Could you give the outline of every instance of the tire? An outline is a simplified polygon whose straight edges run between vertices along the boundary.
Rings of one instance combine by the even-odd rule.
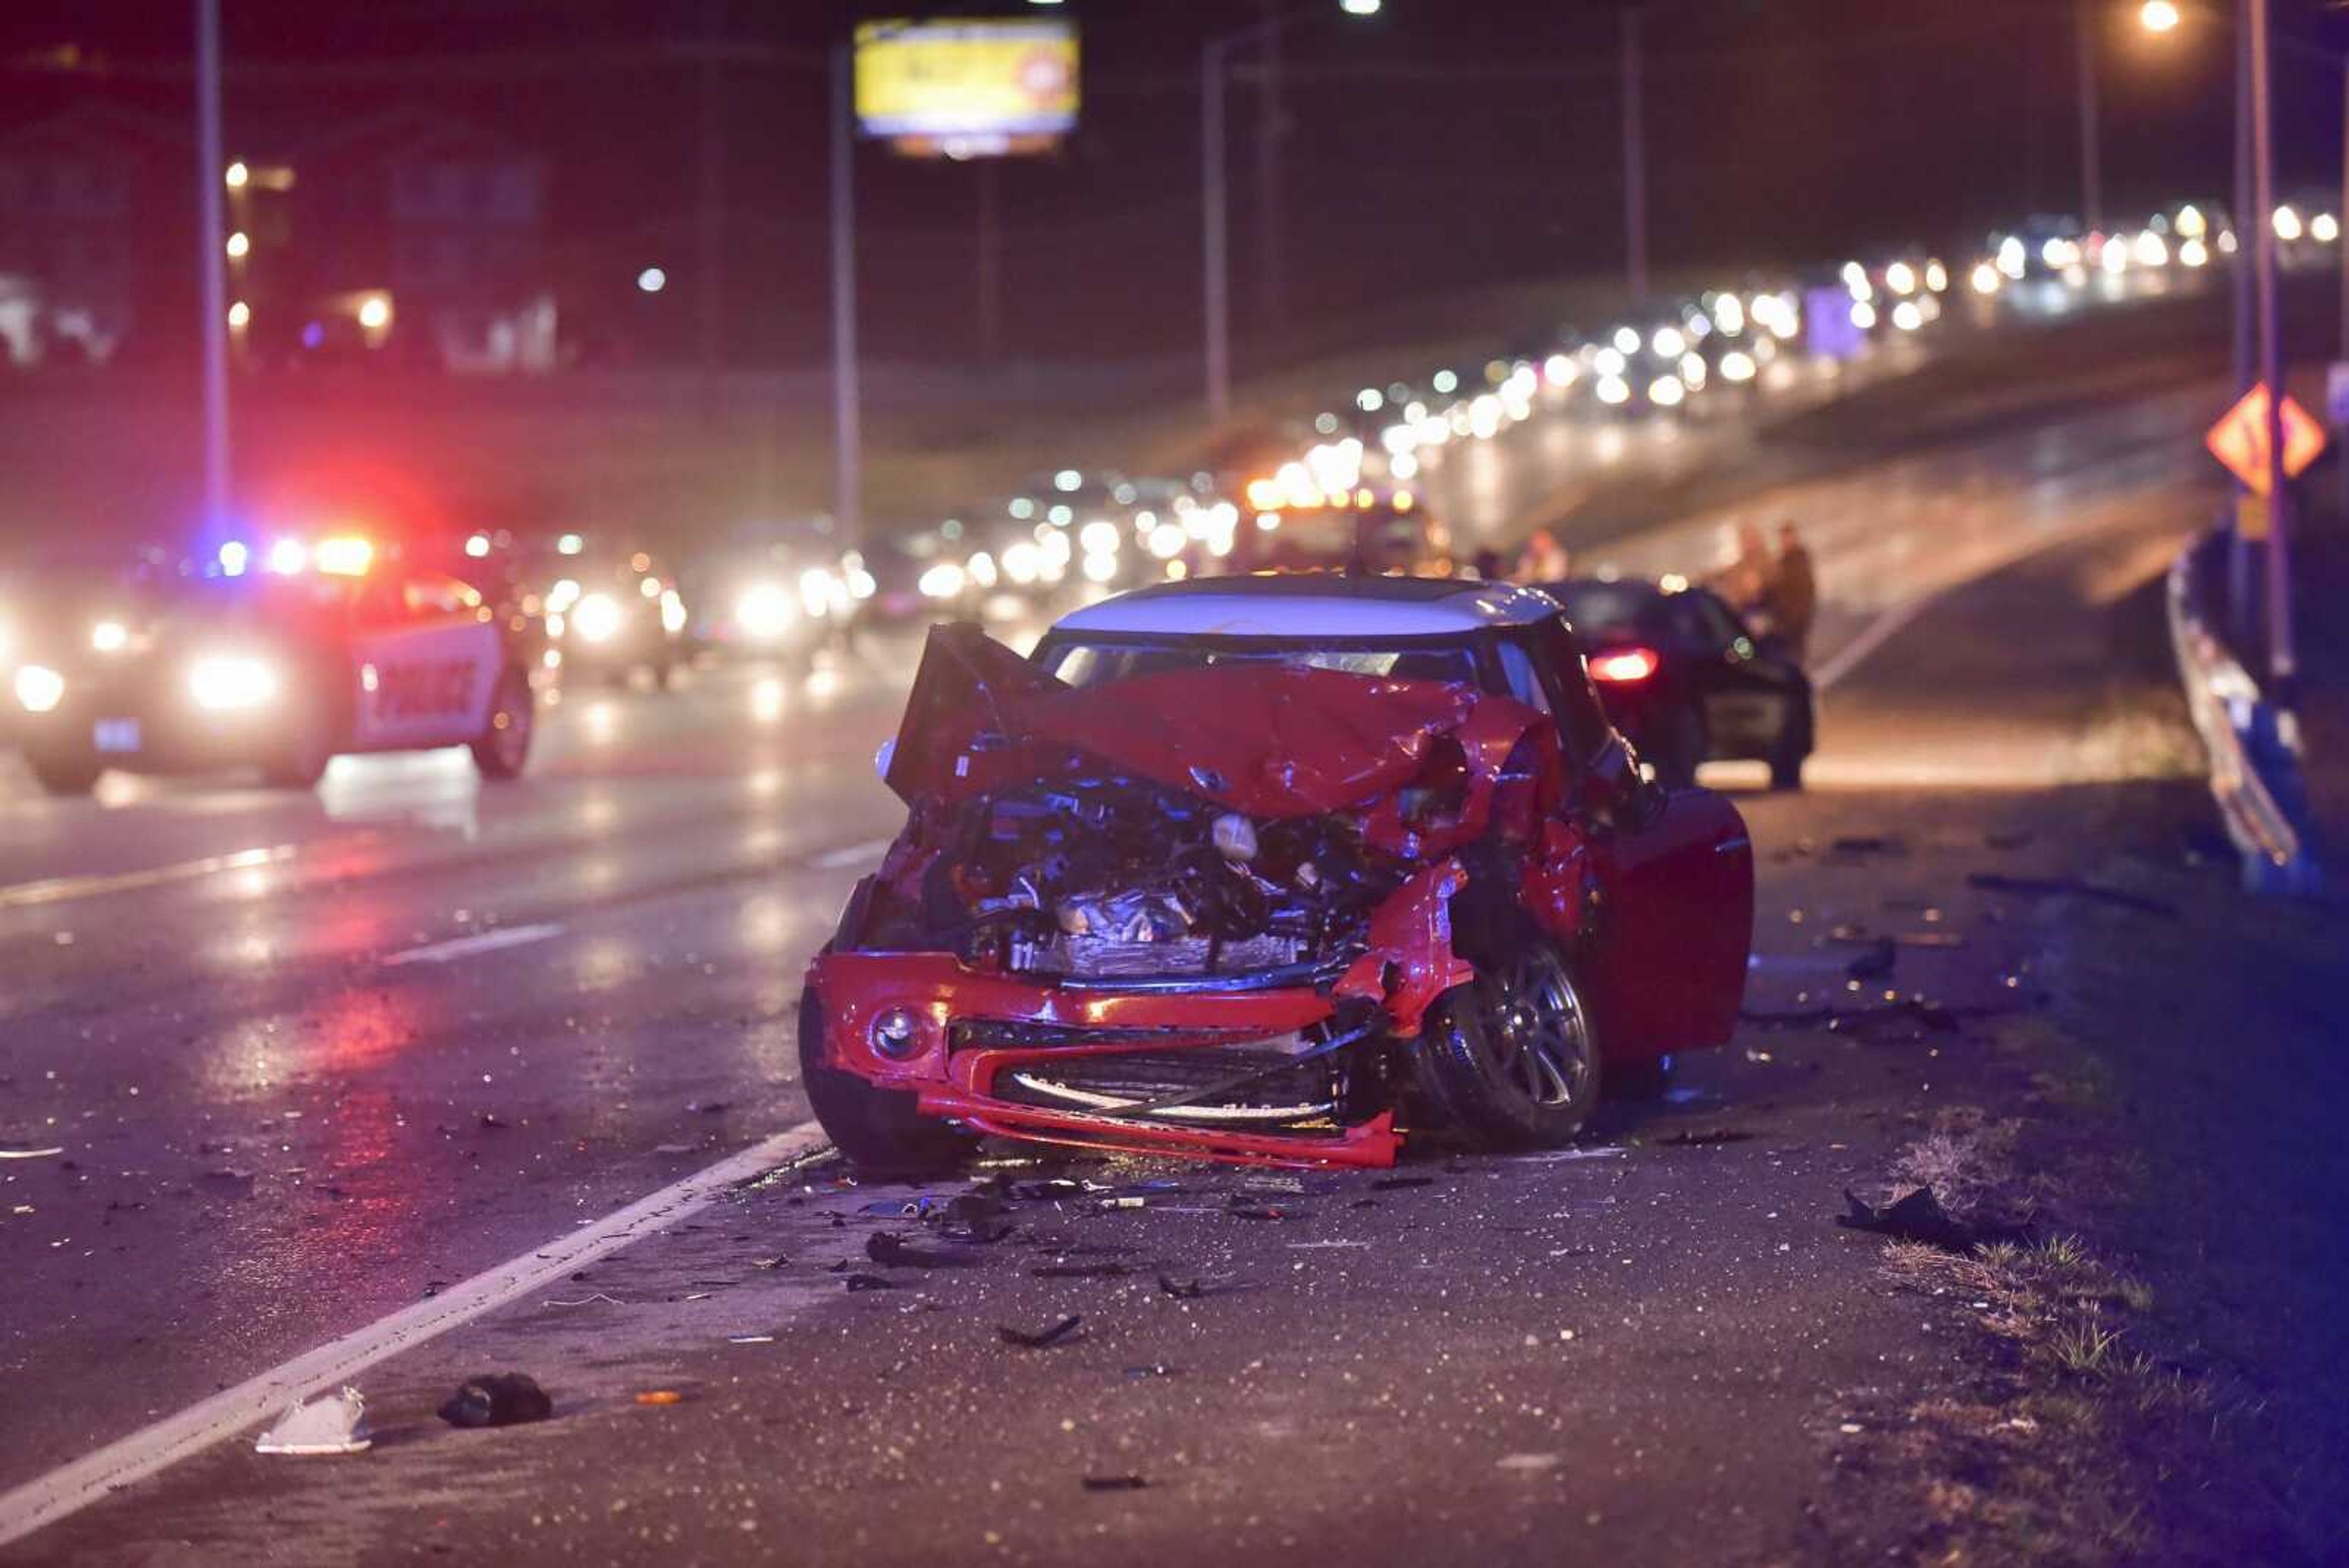
[[[263,781],[270,788],[293,791],[313,790],[324,774],[336,750],[326,722],[312,711],[297,718],[284,739],[262,763]]]
[[[1794,792],[1802,789],[1805,762],[1813,746],[1813,719],[1806,711],[1798,723],[1789,724],[1769,761],[1771,789],[1780,792]]]
[[[526,764],[534,732],[534,697],[526,674],[519,669],[509,667],[501,676],[493,696],[490,716],[482,734],[470,743],[478,773],[486,781],[505,782],[519,777]]]
[[[1443,1119],[1477,1147],[1502,1150],[1557,1147],[1573,1139],[1599,1105],[1600,1064],[1595,1035],[1569,964],[1552,944],[1528,932],[1511,943],[1500,960],[1480,967],[1477,979],[1455,989],[1429,1012],[1417,1044],[1415,1063],[1420,1087]]]
[[[1693,707],[1680,705],[1662,717],[1656,727],[1654,763],[1658,783],[1670,790],[1692,789],[1707,748],[1702,724]]]
[[[864,1172],[885,1177],[929,1177],[951,1172],[971,1151],[976,1140],[940,1121],[918,1115],[913,1094],[877,1088],[854,1075],[825,1064],[823,1050],[824,1012],[812,986],[802,997],[798,1034],[802,1082],[817,1119],[842,1154]]]
[[[28,751],[26,760],[42,789],[50,795],[63,797],[81,796],[90,794],[105,768],[95,753],[61,754]]]
[[[1662,1099],[1669,1093],[1674,1079],[1675,1059],[1668,1054],[1634,1062],[1615,1064],[1609,1066],[1607,1075],[1607,1093],[1613,1098],[1634,1101],[1654,1101]]]

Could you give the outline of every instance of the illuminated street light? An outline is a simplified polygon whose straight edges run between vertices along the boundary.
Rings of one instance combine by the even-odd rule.
[[[224,172],[224,183],[230,190],[242,190],[247,186],[250,177],[250,171],[247,165],[242,161],[230,162]]]
[[[2139,13],[2140,25],[2147,31],[2158,34],[2170,32],[2179,26],[2181,14],[2174,0],[2146,0]]]
[[[249,236],[241,230],[231,234],[225,241],[225,253],[232,259],[243,259],[251,251],[251,242]]]
[[[251,317],[250,307],[246,301],[239,300],[231,304],[226,314],[227,324],[233,329],[242,329],[248,326]]]
[[[665,270],[657,266],[644,268],[638,275],[636,281],[640,291],[647,294],[657,294],[665,288],[667,280]]]
[[[370,296],[360,303],[357,309],[357,321],[362,327],[371,331],[381,329],[388,324],[390,317],[390,306],[388,301],[381,296]]]

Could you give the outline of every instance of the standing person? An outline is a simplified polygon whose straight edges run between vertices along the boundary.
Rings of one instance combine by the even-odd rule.
[[[1786,520],[1779,524],[1777,548],[1768,574],[1762,599],[1775,631],[1798,663],[1806,661],[1808,639],[1816,616],[1817,590],[1813,560],[1794,523]]]
[[[1762,609],[1773,567],[1767,541],[1760,527],[1748,520],[1736,524],[1727,559],[1715,574],[1713,585],[1721,597],[1742,613],[1751,615]]]
[[[1547,529],[1536,531],[1528,540],[1519,561],[1516,579],[1519,583],[1536,585],[1563,582],[1571,576],[1569,554]]]

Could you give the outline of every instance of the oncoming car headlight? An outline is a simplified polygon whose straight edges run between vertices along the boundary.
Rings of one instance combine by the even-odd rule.
[[[18,668],[14,676],[14,691],[18,703],[29,713],[46,713],[55,709],[64,698],[65,680],[57,671],[41,665],[28,664]]]
[[[279,684],[277,673],[265,660],[249,656],[216,656],[197,659],[189,671],[189,688],[197,705],[207,710],[219,711],[254,708],[271,701],[277,694]]]
[[[736,602],[736,618],[745,636],[762,640],[781,637],[788,628],[799,607],[792,597],[778,584],[762,583],[745,590]]]
[[[622,612],[618,604],[610,595],[599,592],[586,595],[578,599],[570,613],[570,627],[583,639],[589,642],[606,642],[616,635],[622,624]]]

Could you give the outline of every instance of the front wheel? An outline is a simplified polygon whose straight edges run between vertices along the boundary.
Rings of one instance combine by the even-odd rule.
[[[502,782],[518,777],[526,763],[534,728],[534,698],[527,677],[521,670],[509,668],[502,677],[493,698],[491,713],[482,734],[470,744],[478,771],[484,779]]]
[[[951,1171],[970,1151],[974,1140],[943,1122],[919,1115],[912,1094],[878,1088],[852,1074],[828,1064],[823,1051],[824,1010],[812,986],[802,997],[798,1042],[803,1085],[817,1120],[843,1156],[867,1174],[894,1177],[925,1177]]]
[[[1428,1014],[1416,1052],[1419,1083],[1433,1105],[1457,1131],[1480,1147],[1500,1149],[1557,1147],[1575,1137],[1598,1106],[1600,1069],[1595,1034],[1570,967],[1554,945],[1527,936],[1504,959],[1481,970],[1476,979],[1453,991]]]

